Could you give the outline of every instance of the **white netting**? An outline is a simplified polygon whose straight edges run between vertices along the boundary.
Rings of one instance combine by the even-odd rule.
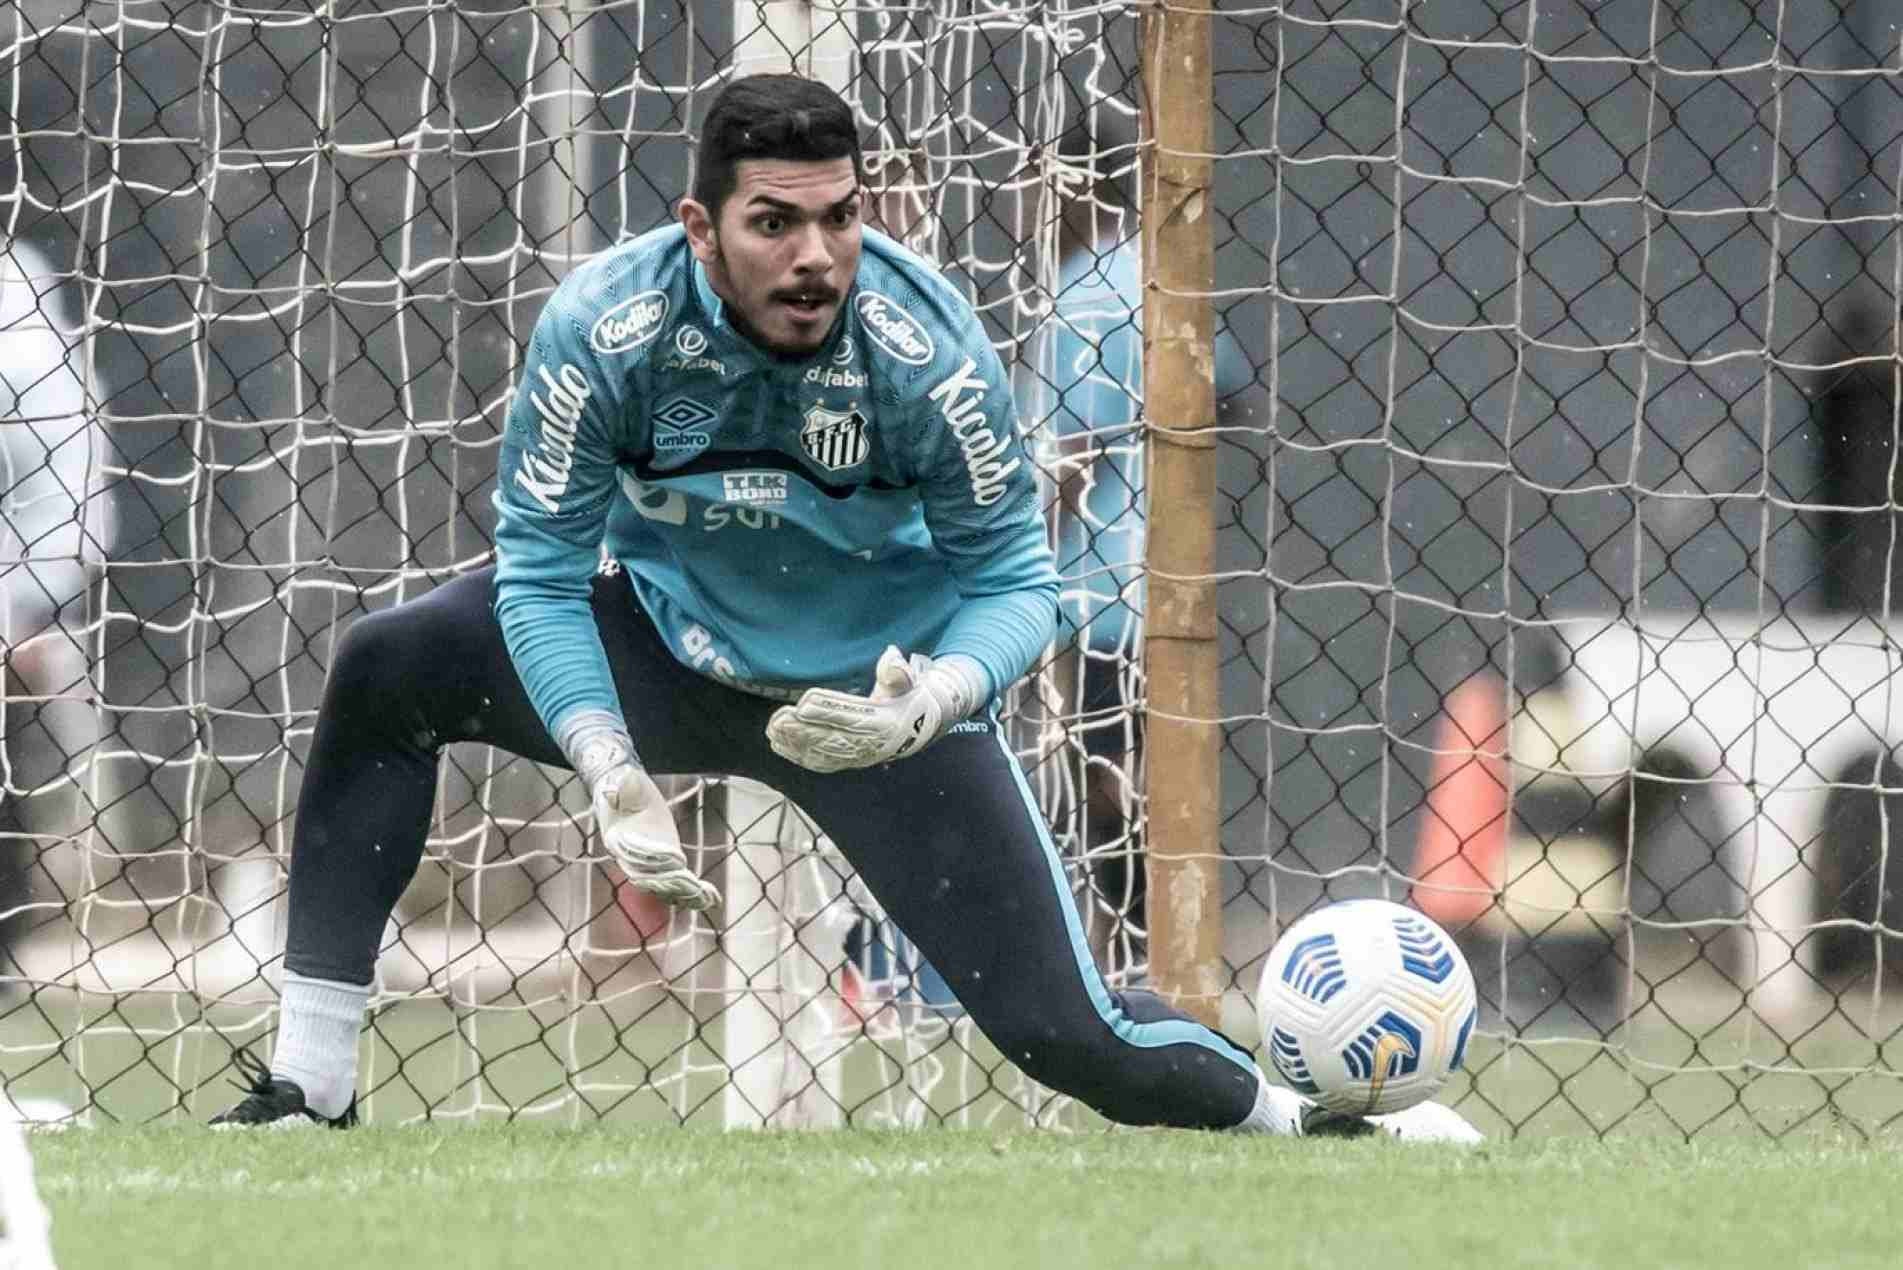
[[[1758,0],[1304,0],[1212,8],[1215,108],[1224,828],[1228,1031],[1249,1033],[1245,987],[1278,928],[1327,895],[1401,893],[1461,926],[1488,1004],[1462,1104],[1494,1128],[1879,1126],[1898,1114],[1888,822],[1903,784],[1893,706],[1900,59],[1889,5]],[[1073,867],[1094,948],[1119,978],[1142,973],[1134,608],[1142,600],[1134,188],[1139,7],[1115,3],[740,6],[436,4],[288,8],[23,0],[0,14],[0,228],[11,247],[6,305],[29,293],[36,364],[8,316],[0,554],[8,868],[0,871],[12,989],[0,1015],[6,1091],[129,1119],[195,1104],[230,1052],[271,1027],[290,819],[323,671],[347,623],[486,560],[495,445],[523,340],[547,293],[574,262],[661,221],[686,182],[697,111],[733,65],[795,61],[843,87],[871,136],[881,215],[973,295],[1014,373],[1049,493],[1069,612],[1089,627],[1016,693],[1015,736]],[[518,1111],[725,1121],[1049,1117],[1062,1111],[984,1049],[829,851],[759,792],[715,782],[675,790],[730,900],[721,934],[622,902],[557,774],[465,749],[450,754],[426,864],[391,929],[365,1083],[377,1116]]]
[[[8,665],[5,711],[8,980],[0,1036],[8,1092],[60,1099],[89,1118],[138,1119],[218,1099],[232,1043],[260,1041],[274,1024],[292,815],[326,665],[347,624],[487,561],[497,440],[523,343],[547,294],[575,262],[662,222],[689,179],[693,124],[734,65],[787,59],[839,83],[862,115],[884,220],[970,292],[1044,415],[1054,397],[1037,383],[1059,247],[1056,193],[1095,144],[1087,127],[1059,159],[1065,131],[1107,116],[1132,135],[1134,16],[1123,6],[890,6],[428,3],[294,7],[27,0],[0,15],[0,233],[24,263],[7,274],[6,455],[0,571]],[[730,898],[718,932],[641,907],[589,848],[573,783],[504,755],[464,746],[449,752],[427,858],[387,935],[363,1085],[375,1116],[504,1111],[755,1120],[792,1098],[781,1118],[904,1122],[1054,1115],[1054,1106],[974,1038],[833,855],[754,789],[680,783],[680,805]],[[1017,731],[1070,852],[1084,851],[1083,749],[1067,741],[1066,696],[1053,670]],[[1090,923],[1108,951],[1117,905],[1101,902]]]
[[[1227,231],[1218,299],[1275,396],[1267,418],[1235,427],[1222,468],[1244,530],[1228,538],[1222,608],[1235,653],[1225,691],[1235,821],[1260,832],[1234,873],[1226,937],[1237,984],[1246,985],[1280,925],[1326,897],[1405,896],[1459,929],[1482,985],[1484,1033],[1456,1097],[1484,1123],[1522,1131],[1878,1129],[1903,1112],[1893,1042],[1901,1019],[1884,981],[1902,915],[1889,895],[1889,815],[1897,811],[1894,604],[1900,72],[1893,5],[1761,2],[1303,3],[1215,18],[1225,72],[1274,83],[1270,99],[1218,98],[1218,183]]]

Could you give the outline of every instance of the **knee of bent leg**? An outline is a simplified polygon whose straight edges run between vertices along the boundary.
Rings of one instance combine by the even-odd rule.
[[[380,701],[385,708],[392,704],[396,691],[414,675],[418,666],[416,626],[402,606],[363,617],[353,624],[339,642],[330,672],[329,694],[365,700],[373,706]]]

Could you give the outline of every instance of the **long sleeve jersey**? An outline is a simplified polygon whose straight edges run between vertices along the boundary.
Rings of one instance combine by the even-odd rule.
[[[882,648],[975,658],[997,692],[1023,674],[1055,632],[1058,582],[1004,371],[969,304],[925,260],[869,229],[858,273],[828,340],[807,360],[776,359],[733,328],[679,226],[641,236],[575,270],[556,291],[540,316],[510,410],[498,474],[496,614],[530,700],[553,735],[582,712],[621,714],[589,603],[590,581],[605,554],[625,569],[661,636],[684,667],[747,691],[788,700],[812,685],[867,692]]]

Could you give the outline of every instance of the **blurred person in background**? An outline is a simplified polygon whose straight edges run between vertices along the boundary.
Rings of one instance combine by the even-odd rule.
[[[83,789],[98,730],[89,676],[90,627],[87,596],[110,545],[113,518],[103,479],[108,444],[95,414],[101,396],[89,376],[76,297],[52,259],[29,242],[0,240],[0,739],[0,981],[16,992],[24,972],[18,958],[18,940],[34,922],[27,903],[58,898],[45,857],[57,841],[81,835],[92,813]]]

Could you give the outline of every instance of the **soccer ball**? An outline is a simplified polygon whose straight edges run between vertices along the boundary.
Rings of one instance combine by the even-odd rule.
[[[1398,1111],[1431,1097],[1461,1065],[1477,1018],[1476,983],[1464,956],[1443,928],[1413,909],[1389,901],[1366,899],[1335,903],[1296,922],[1279,939],[1264,965],[1256,999],[1264,1043],[1274,1068],[1288,1085],[1335,1113],[1362,1116]]]

